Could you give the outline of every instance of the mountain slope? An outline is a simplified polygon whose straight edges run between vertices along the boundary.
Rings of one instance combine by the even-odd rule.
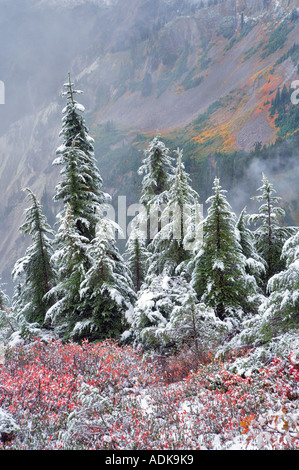
[[[17,233],[24,208],[23,188],[28,186],[41,197],[50,222],[54,222],[56,209],[51,201],[58,175],[51,165],[60,141],[61,110],[64,105],[60,92],[69,70],[77,86],[85,91],[81,100],[86,108],[86,120],[96,140],[96,152],[106,188],[113,195],[127,195],[129,202],[137,202],[140,183],[135,173],[149,140],[158,130],[170,144],[183,146],[188,169],[196,186],[204,184],[199,189],[202,198],[207,195],[212,174],[232,164],[242,164],[242,179],[234,178],[232,182],[236,195],[243,189],[245,201],[253,184],[258,188],[260,180],[244,189],[244,179],[250,170],[255,178],[263,166],[257,164],[258,156],[254,160],[230,158],[232,152],[254,152],[257,146],[274,145],[281,129],[274,123],[279,111],[271,112],[271,101],[279,89],[298,78],[298,50],[299,24],[296,0],[283,0],[272,2],[265,0],[182,1],[176,0],[74,0],[64,1],[18,0],[11,2],[0,0],[3,13],[1,21],[0,40],[8,46],[0,52],[6,91],[6,105],[0,107],[0,144],[2,163],[0,169],[1,208],[0,255],[3,279],[9,280],[11,267],[16,258],[23,254],[27,241]],[[266,164],[284,192],[289,177],[288,170]],[[289,212],[295,221],[298,216],[298,192],[294,189],[286,194]],[[298,156],[293,150],[294,141],[289,142],[291,176],[296,176]],[[202,172],[209,172],[209,178],[203,177]],[[292,113],[289,105],[286,114]],[[288,134],[295,131],[293,125]],[[277,155],[281,151],[273,147]]]

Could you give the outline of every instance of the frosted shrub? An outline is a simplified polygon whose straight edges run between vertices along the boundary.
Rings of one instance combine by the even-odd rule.
[[[162,275],[154,277],[149,285],[144,284],[140,291],[135,306],[131,326],[129,332],[135,344],[139,345],[145,350],[153,350],[166,352],[176,350],[186,344],[192,345],[196,349],[202,349],[216,338],[218,326],[223,323],[216,318],[212,309],[198,303],[195,291],[190,286],[184,279],[178,276],[165,276]]]
[[[108,431],[108,424],[104,416],[112,413],[112,404],[110,403],[108,398],[101,396],[97,387],[82,382],[80,390],[77,396],[78,405],[75,410],[70,413],[67,420],[67,430],[59,435],[65,448],[70,448],[74,449],[74,447],[78,449],[83,448],[97,448],[102,439],[104,434]]]
[[[84,342],[80,345],[74,343],[62,344],[59,340],[47,343],[38,340],[28,345],[20,345],[8,350],[5,367],[0,368],[0,425],[7,431],[14,430],[9,439],[1,444],[2,449],[28,449],[32,450],[77,449],[147,450],[154,449],[228,449],[233,448],[248,449],[298,449],[298,395],[299,372],[296,344],[290,357],[277,358],[257,371],[243,377],[228,370],[228,364],[215,359],[207,364],[199,364],[196,371],[190,371],[183,379],[170,382],[149,358],[145,359],[130,347],[120,347],[111,341],[95,344]]]

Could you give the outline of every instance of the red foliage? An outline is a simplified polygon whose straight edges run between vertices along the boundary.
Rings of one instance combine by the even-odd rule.
[[[125,387],[132,388],[144,387],[154,383],[153,367],[144,364],[133,350],[129,347],[120,347],[110,340],[99,344],[90,344],[84,341],[81,345],[74,343],[64,344],[58,340],[45,345],[39,338],[34,343],[28,346],[19,346],[7,351],[5,366],[0,369],[0,407],[11,413],[17,421],[21,429],[30,421],[32,432],[38,433],[40,429],[51,429],[57,433],[57,429],[63,429],[68,414],[78,406],[78,392],[83,382],[97,387],[98,391],[104,396],[108,396],[115,400],[116,394]]]
[[[185,353],[168,359],[161,375],[161,365],[157,368],[154,362],[146,361],[129,346],[122,347],[111,341],[95,344],[84,342],[80,345],[73,343],[63,344],[59,340],[46,344],[37,339],[33,344],[8,350],[5,366],[0,369],[0,407],[11,414],[20,429],[11,439],[1,445],[6,448],[19,449],[58,449],[63,448],[88,449],[174,449],[229,448],[236,438],[240,439],[243,447],[281,449],[299,448],[299,416],[297,411],[299,372],[297,363],[291,355],[288,361],[278,358],[261,370],[245,378],[227,371],[227,364],[204,357],[197,364]]]

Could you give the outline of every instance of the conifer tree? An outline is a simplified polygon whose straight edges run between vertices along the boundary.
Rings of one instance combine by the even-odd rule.
[[[109,223],[109,233],[104,233],[108,225],[104,215],[109,197],[102,190],[102,179],[97,168],[91,139],[81,114],[85,109],[74,100],[75,91],[69,77],[66,87],[67,104],[63,111],[64,116],[62,129],[63,143],[57,151],[58,156],[53,163],[62,166],[63,180],[57,185],[55,199],[63,203],[62,209],[57,216],[59,227],[55,239],[55,252],[53,256],[58,272],[58,283],[51,293],[55,296],[56,302],[47,313],[62,335],[79,339],[83,336],[103,338],[107,335],[116,337],[121,327],[121,321],[130,308],[131,292],[130,278],[127,274],[125,265],[116,245],[114,231]],[[123,293],[123,302],[119,300]]]
[[[255,241],[255,245],[259,254],[266,261],[266,272],[264,278],[264,290],[266,291],[267,282],[274,274],[284,269],[285,264],[281,256],[283,243],[294,233],[295,227],[284,227],[279,224],[279,219],[285,216],[285,212],[281,207],[274,205],[280,202],[281,198],[274,195],[275,191],[272,184],[268,181],[267,177],[263,174],[262,181],[262,186],[258,190],[261,194],[251,198],[262,203],[258,213],[249,215],[248,220],[256,225],[258,224],[258,228],[254,231]]]
[[[147,249],[146,244],[146,239],[144,238],[144,234],[138,227],[134,227],[129,237],[127,242],[125,256],[127,265],[131,273],[132,281],[134,285],[135,293],[139,291],[145,279],[146,274],[147,270],[147,266],[150,254]]]
[[[63,86],[66,90],[63,94],[67,99],[66,105],[62,112],[63,114],[61,135],[64,141],[57,150],[57,156],[52,165],[62,165],[61,175],[64,177],[58,184],[56,188],[55,201],[62,201],[63,205],[62,210],[62,216],[65,206],[65,202],[69,203],[75,221],[76,231],[90,241],[95,237],[96,225],[98,221],[98,216],[99,206],[105,202],[105,195],[101,189],[102,185],[102,179],[97,166],[94,154],[93,140],[89,135],[82,113],[84,112],[84,107],[75,100],[75,95],[83,92],[75,89],[69,75],[69,81]]]
[[[249,228],[248,220],[248,216],[246,212],[246,207],[241,212],[236,224],[236,232],[239,242],[241,246],[243,255],[245,256],[246,262],[246,272],[255,278],[257,286],[257,290],[262,290],[263,283],[262,276],[265,275],[266,268],[264,259],[259,255],[255,246],[255,241],[254,236],[252,232]]]
[[[299,231],[297,227],[297,232],[288,239],[284,244],[282,250],[282,257],[285,263],[285,269],[271,277],[268,283],[268,288],[270,295],[264,306],[264,317],[270,327],[269,329],[274,330],[274,334],[284,332],[291,328],[299,328]]]
[[[56,328],[59,334],[69,337],[76,323],[80,318],[83,313],[81,304],[80,287],[85,278],[86,273],[90,266],[90,260],[87,253],[88,245],[88,239],[78,233],[74,217],[72,213],[70,204],[66,202],[63,218],[60,213],[61,222],[55,238],[58,249],[54,253],[52,258],[57,270],[57,277],[58,281],[48,294],[55,298],[55,303],[47,310],[47,317]]]
[[[46,315],[64,335],[70,335],[76,323],[84,313],[81,308],[80,287],[86,273],[90,269],[92,262],[88,253],[89,245],[95,237],[97,225],[100,219],[102,206],[107,201],[102,190],[102,179],[96,164],[93,145],[93,140],[89,135],[83,116],[84,107],[75,100],[75,95],[83,92],[75,89],[69,74],[69,80],[64,85],[65,90],[63,94],[66,98],[67,102],[63,110],[62,129],[60,133],[64,141],[56,151],[57,155],[52,164],[62,166],[61,174],[63,178],[57,185],[54,200],[62,203],[61,209],[57,215],[57,222],[59,226],[55,238],[55,252],[52,258],[57,267],[58,277],[58,284],[51,292],[55,297],[55,303]]]
[[[126,335],[130,337],[134,344],[141,346],[145,350],[153,349],[165,352],[170,350],[175,351],[179,349],[186,344],[194,346],[196,354],[201,349],[203,345],[207,345],[208,339],[211,343],[212,338],[211,331],[215,328],[217,320],[212,310],[208,308],[203,304],[199,304],[196,294],[188,282],[180,276],[168,276],[160,275],[154,277],[150,285],[144,283],[140,289],[134,309],[130,328]]]
[[[202,303],[198,302],[196,293],[186,281],[182,280],[182,285],[186,288],[181,290],[181,300],[180,304],[174,306],[165,333],[169,339],[173,341],[179,348],[186,345],[195,353],[195,357],[199,360],[202,353],[205,353],[213,348],[213,341],[216,342],[217,336],[217,320],[213,310]]]
[[[5,292],[4,287],[2,283],[0,283],[0,309],[1,311],[6,308],[7,304],[8,306],[9,298]]]
[[[142,186],[142,190],[140,199],[140,203],[144,205],[145,209],[146,219],[145,223],[146,231],[147,244],[149,244],[154,235],[159,229],[160,212],[163,206],[168,200],[168,191],[170,188],[173,178],[173,174],[172,159],[169,154],[169,150],[161,140],[159,137],[155,137],[150,143],[148,148],[144,152],[145,157],[141,166],[138,171],[138,174],[143,175]],[[155,222],[153,227],[151,227],[150,220]]]
[[[97,233],[96,237],[89,246],[88,253],[93,262],[81,284],[80,291],[82,302],[82,311],[85,312],[85,318],[79,318],[74,328],[74,335],[75,339],[85,336],[103,340],[107,338],[118,339],[127,327],[130,320],[134,302],[135,302],[135,293],[134,286],[131,279],[131,273],[123,258],[112,239],[105,233],[105,223],[103,220],[101,228],[101,233]],[[106,224],[110,224],[108,220]]]
[[[203,245],[196,255],[193,263],[192,284],[197,294],[200,301],[213,308],[217,317],[224,321],[227,317],[234,317],[239,320],[244,311],[248,311],[249,306],[248,295],[252,291],[253,287],[250,276],[245,273],[245,258],[235,232],[236,217],[226,199],[225,195],[226,191],[222,190],[217,177],[214,181],[214,195],[207,199],[207,203],[211,205],[208,209],[208,215],[204,221],[203,232]]]
[[[18,283],[18,291],[17,302],[14,302],[13,308],[23,315],[28,322],[37,322],[42,326],[44,325],[46,312],[51,304],[51,296],[45,297],[55,284],[56,274],[51,261],[53,237],[54,233],[48,224],[45,217],[42,212],[42,207],[35,195],[29,188],[27,188],[28,196],[32,204],[25,212],[25,223],[19,228],[23,233],[31,236],[33,242],[26,251],[25,256],[20,259],[16,262],[12,272],[13,279]]]
[[[143,283],[137,297],[136,303],[133,312],[129,330],[125,334],[125,338],[129,337],[134,344],[140,346],[144,349],[155,349],[162,350],[170,347],[174,345],[174,341],[169,339],[167,332],[167,326],[174,308],[182,304],[182,292],[186,293],[186,286],[182,286],[183,280],[179,277],[172,277],[160,275],[153,278],[150,285]]]
[[[177,164],[172,184],[168,191],[167,200],[161,214],[161,226],[159,231],[149,245],[149,249],[152,253],[148,276],[163,274],[171,276],[176,275],[176,270],[191,257],[191,251],[185,242],[187,233],[190,237],[189,228],[195,203],[198,198],[198,194],[191,187],[191,180],[185,170],[182,158],[182,152],[179,148],[177,151]]]

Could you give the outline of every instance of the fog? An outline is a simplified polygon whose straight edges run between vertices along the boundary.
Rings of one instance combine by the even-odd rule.
[[[77,87],[84,90],[82,101],[86,109],[87,124],[97,126],[97,122],[105,122],[105,114],[115,96],[122,81],[142,81],[144,69],[149,68],[157,76],[168,60],[158,55],[161,51],[153,47],[152,56],[138,61],[136,44],[149,37],[149,30],[153,35],[168,22],[175,20],[177,15],[189,15],[187,3],[180,0],[130,0],[130,10],[126,0],[0,0],[0,99],[4,92],[5,104],[0,104],[0,189],[1,193],[0,216],[0,261],[2,268],[2,278],[9,279],[12,265],[16,258],[24,254],[25,242],[18,232],[24,206],[22,188],[28,185],[41,196],[46,187],[50,198],[55,186],[51,165],[59,142],[58,132],[61,124],[61,110],[64,105],[61,95],[62,87],[70,71]],[[243,172],[242,178],[231,187],[224,187],[228,192],[228,199],[237,215],[246,205],[250,211],[257,208],[251,199],[260,185],[263,171],[277,190],[277,195],[290,200],[298,201],[298,154],[289,155],[283,143],[274,161],[252,158]],[[174,34],[166,38],[164,44],[173,48],[184,44],[183,27],[176,38]],[[170,97],[164,110],[164,114],[173,112]],[[145,111],[155,123],[156,116],[148,106]],[[143,101],[137,97],[138,109],[143,113]],[[109,184],[117,184],[115,175],[111,172]],[[258,6],[258,12],[261,7],[260,0],[247,3]],[[129,60],[136,60],[135,69],[130,68]],[[191,44],[190,56],[196,52],[196,47]],[[123,187],[126,186],[125,175],[121,175]],[[198,0],[190,0],[190,4],[199,4]],[[124,120],[129,111],[124,107]],[[191,35],[199,32],[188,31]],[[235,4],[229,0],[227,4]]]
[[[73,66],[73,62],[89,45],[95,19],[88,9],[84,9],[84,15],[80,8],[74,9],[61,9],[51,8],[44,3],[44,8],[39,7],[40,2],[36,0],[0,0],[0,7],[0,79],[5,83],[5,106],[0,106],[0,136],[4,133],[12,123],[36,111],[53,100],[64,82],[68,72]],[[84,21],[86,13],[89,18],[88,26]]]

